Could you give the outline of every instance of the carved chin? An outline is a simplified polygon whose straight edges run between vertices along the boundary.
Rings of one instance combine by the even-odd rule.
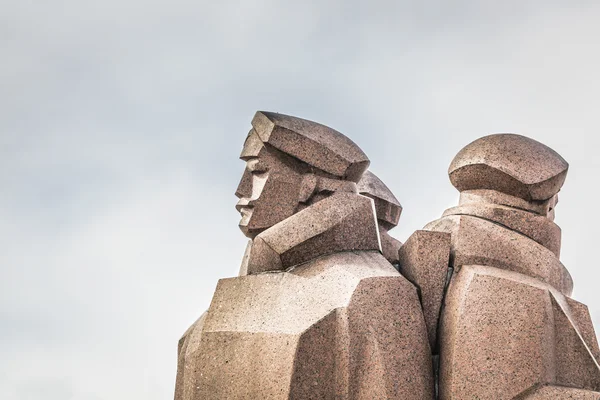
[[[249,237],[248,226],[252,217],[253,209],[248,207],[244,207],[240,209],[241,218],[240,221],[238,225],[244,234]]]
[[[242,218],[239,223],[238,225],[243,234],[247,237],[251,239],[252,239],[256,236],[256,232],[252,231],[249,227],[249,224],[251,215],[245,216],[247,215],[242,214]]]
[[[240,224],[238,224],[239,227],[242,232],[246,237],[251,238],[250,233],[249,235],[248,227],[244,225],[241,224],[241,221]]]

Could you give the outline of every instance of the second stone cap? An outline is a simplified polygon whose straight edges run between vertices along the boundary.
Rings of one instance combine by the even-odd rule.
[[[357,185],[358,192],[371,198],[374,200],[377,218],[387,231],[398,225],[399,219],[402,211],[402,207],[399,201],[391,191],[373,172],[366,171]]]
[[[525,136],[514,134],[493,134],[476,140],[464,147],[451,162],[448,172],[452,183],[459,191],[479,189],[487,189],[494,190],[524,199],[528,201],[541,201],[549,199],[559,191],[565,180],[568,169],[568,163],[556,152],[547,146]]]

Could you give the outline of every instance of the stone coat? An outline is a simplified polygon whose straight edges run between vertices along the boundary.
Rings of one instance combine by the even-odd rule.
[[[354,194],[355,200],[347,203],[323,200],[294,215],[297,226],[302,226],[302,221],[313,221],[316,212],[325,225],[313,232],[318,256],[286,270],[266,271],[250,259],[242,269],[245,276],[220,280],[209,309],[184,335],[180,342],[175,400],[228,399],[434,399],[434,386],[430,351],[426,328],[416,288],[381,255],[372,199]],[[261,248],[279,249],[285,265],[286,255],[293,254],[294,243],[275,243],[269,238],[282,239],[274,229],[287,229],[285,224],[281,227],[275,226],[264,232]],[[344,207],[354,207],[361,202],[370,206],[359,210],[364,222],[352,224],[353,216]],[[356,237],[362,250],[347,249]],[[302,237],[297,241],[304,246],[312,240]],[[256,260],[277,258],[270,253],[269,257],[253,256]],[[371,237],[371,250],[365,246],[365,238]],[[343,251],[336,250],[337,243],[343,243]]]

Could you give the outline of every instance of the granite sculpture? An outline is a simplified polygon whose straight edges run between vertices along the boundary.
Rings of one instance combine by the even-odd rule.
[[[446,210],[440,218],[412,234],[403,244],[387,232],[397,226],[403,207],[388,187],[369,168],[369,159],[357,145],[341,133],[318,123],[277,113],[257,112],[239,157],[247,164],[236,192],[241,230],[249,239],[238,276],[219,280],[210,308],[185,332],[179,343],[175,400],[222,399],[589,399],[600,400],[600,351],[587,307],[571,298],[572,279],[560,260],[561,229],[553,222],[558,194],[566,178],[568,164],[558,153],[538,142],[520,135],[504,134],[486,136],[464,147],[449,165],[450,180],[460,193],[459,205]]]
[[[568,164],[560,155],[545,145],[523,136],[511,134],[498,134],[484,137],[469,144],[458,153],[449,167],[450,180],[460,192],[459,205],[445,211],[441,218],[428,224],[407,241],[412,247],[400,251],[409,255],[401,259],[401,271],[432,300],[423,303],[426,321],[431,320],[441,307],[439,329],[433,328],[435,321],[428,324],[435,355],[439,354],[439,399],[600,399],[600,353],[587,307],[571,298],[573,284],[570,274],[559,259],[561,230],[553,221],[559,191],[566,178]],[[431,258],[438,253],[450,254],[447,268]],[[445,269],[449,277],[443,286],[439,281]]]
[[[429,343],[417,290],[383,255],[377,217],[390,228],[399,221],[400,205],[381,182],[371,176],[366,190],[372,197],[360,195],[357,186],[369,165],[369,160],[359,147],[342,134],[321,124],[281,114],[257,112],[240,156],[247,165],[236,193],[239,199],[236,207],[241,214],[240,228],[250,240],[237,278],[220,279],[209,309],[180,339],[175,400],[227,399],[431,399],[435,395]],[[377,215],[374,197],[381,211]]]

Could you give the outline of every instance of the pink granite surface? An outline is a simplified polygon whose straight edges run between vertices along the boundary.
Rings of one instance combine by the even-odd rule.
[[[388,186],[368,169],[369,159],[354,142],[336,130],[315,122],[278,113],[256,112],[240,156],[246,165],[236,192],[241,230],[249,239],[238,277],[219,280],[210,308],[185,332],[179,343],[175,400],[225,399],[376,399],[441,400],[565,399],[600,400],[600,349],[587,307],[571,298],[573,284],[570,274],[560,260],[561,230],[554,222],[559,191],[566,178],[568,164],[558,153],[541,143],[521,135],[501,134],[485,136],[465,146],[453,159],[448,171],[451,182],[461,192],[459,204],[411,235],[404,245],[387,233],[397,225],[403,208]]]

